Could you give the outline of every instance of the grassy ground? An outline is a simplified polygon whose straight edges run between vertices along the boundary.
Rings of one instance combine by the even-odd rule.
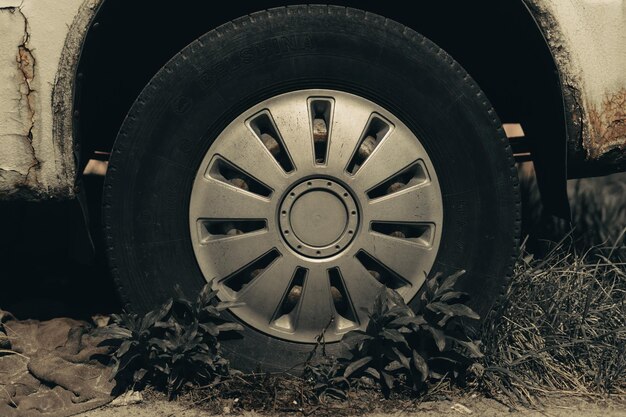
[[[482,338],[487,355],[480,383],[487,392],[497,397],[529,405],[536,405],[544,394],[564,393],[592,398],[614,395],[626,396],[626,249],[624,237],[626,233],[626,173],[607,177],[571,181],[568,188],[573,217],[571,225],[543,217],[532,178],[523,180],[526,231],[541,230],[541,234],[528,237],[535,255],[528,253],[525,246],[516,268],[516,273],[506,295],[485,323]]]

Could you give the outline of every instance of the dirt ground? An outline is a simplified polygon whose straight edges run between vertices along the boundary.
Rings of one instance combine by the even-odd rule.
[[[626,417],[626,401],[609,401],[593,402],[576,397],[566,397],[550,400],[541,410],[533,410],[521,409],[515,411],[504,405],[494,400],[476,397],[454,399],[450,401],[424,402],[410,411],[399,410],[391,413],[369,413],[367,417],[415,417],[465,416],[470,415],[484,417]],[[157,400],[128,406],[121,406],[115,407],[109,406],[78,415],[80,417],[202,417],[212,415],[204,411],[191,408],[180,403]],[[245,412],[241,414],[229,414],[249,417],[256,417],[262,415],[254,412]],[[301,413],[277,414],[275,415],[294,416],[303,416]]]

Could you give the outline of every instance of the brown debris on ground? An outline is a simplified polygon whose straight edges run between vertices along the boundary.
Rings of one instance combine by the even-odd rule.
[[[0,417],[65,417],[89,410],[108,403],[113,399],[110,394],[115,381],[109,381],[110,369],[91,357],[100,354],[105,354],[107,348],[97,347],[101,340],[89,334],[91,326],[84,322],[63,318],[40,322],[35,320],[19,321],[9,314],[0,310]]]

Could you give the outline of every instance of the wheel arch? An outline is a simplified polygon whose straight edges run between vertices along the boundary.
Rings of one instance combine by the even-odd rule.
[[[398,21],[428,37],[457,60],[479,84],[504,122],[521,123],[527,135],[545,204],[551,212],[565,216],[569,215],[565,189],[567,136],[562,90],[556,65],[541,31],[523,1],[458,2],[451,0],[419,4],[417,14],[414,5],[397,0],[383,2],[372,0],[333,0],[329,3],[367,10]],[[127,112],[143,88],[157,71],[181,49],[202,34],[237,17],[263,9],[299,3],[293,0],[263,0],[252,3],[241,0],[233,0],[217,7],[203,2],[179,2],[176,8],[163,0],[124,2],[117,0],[104,0],[89,30],[78,66],[79,82],[76,89],[74,130],[80,150],[82,164],[94,150],[106,151],[110,149]]]

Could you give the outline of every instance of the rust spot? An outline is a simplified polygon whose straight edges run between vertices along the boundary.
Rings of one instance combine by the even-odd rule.
[[[626,87],[615,93],[607,94],[599,108],[593,104],[588,107],[589,123],[589,136],[585,141],[584,145],[588,152],[589,158],[596,159],[614,148],[622,149],[626,148]]]
[[[34,80],[34,60],[32,55],[29,49],[23,45],[20,45],[18,51],[18,63],[20,69],[24,75],[25,80],[30,81]]]

